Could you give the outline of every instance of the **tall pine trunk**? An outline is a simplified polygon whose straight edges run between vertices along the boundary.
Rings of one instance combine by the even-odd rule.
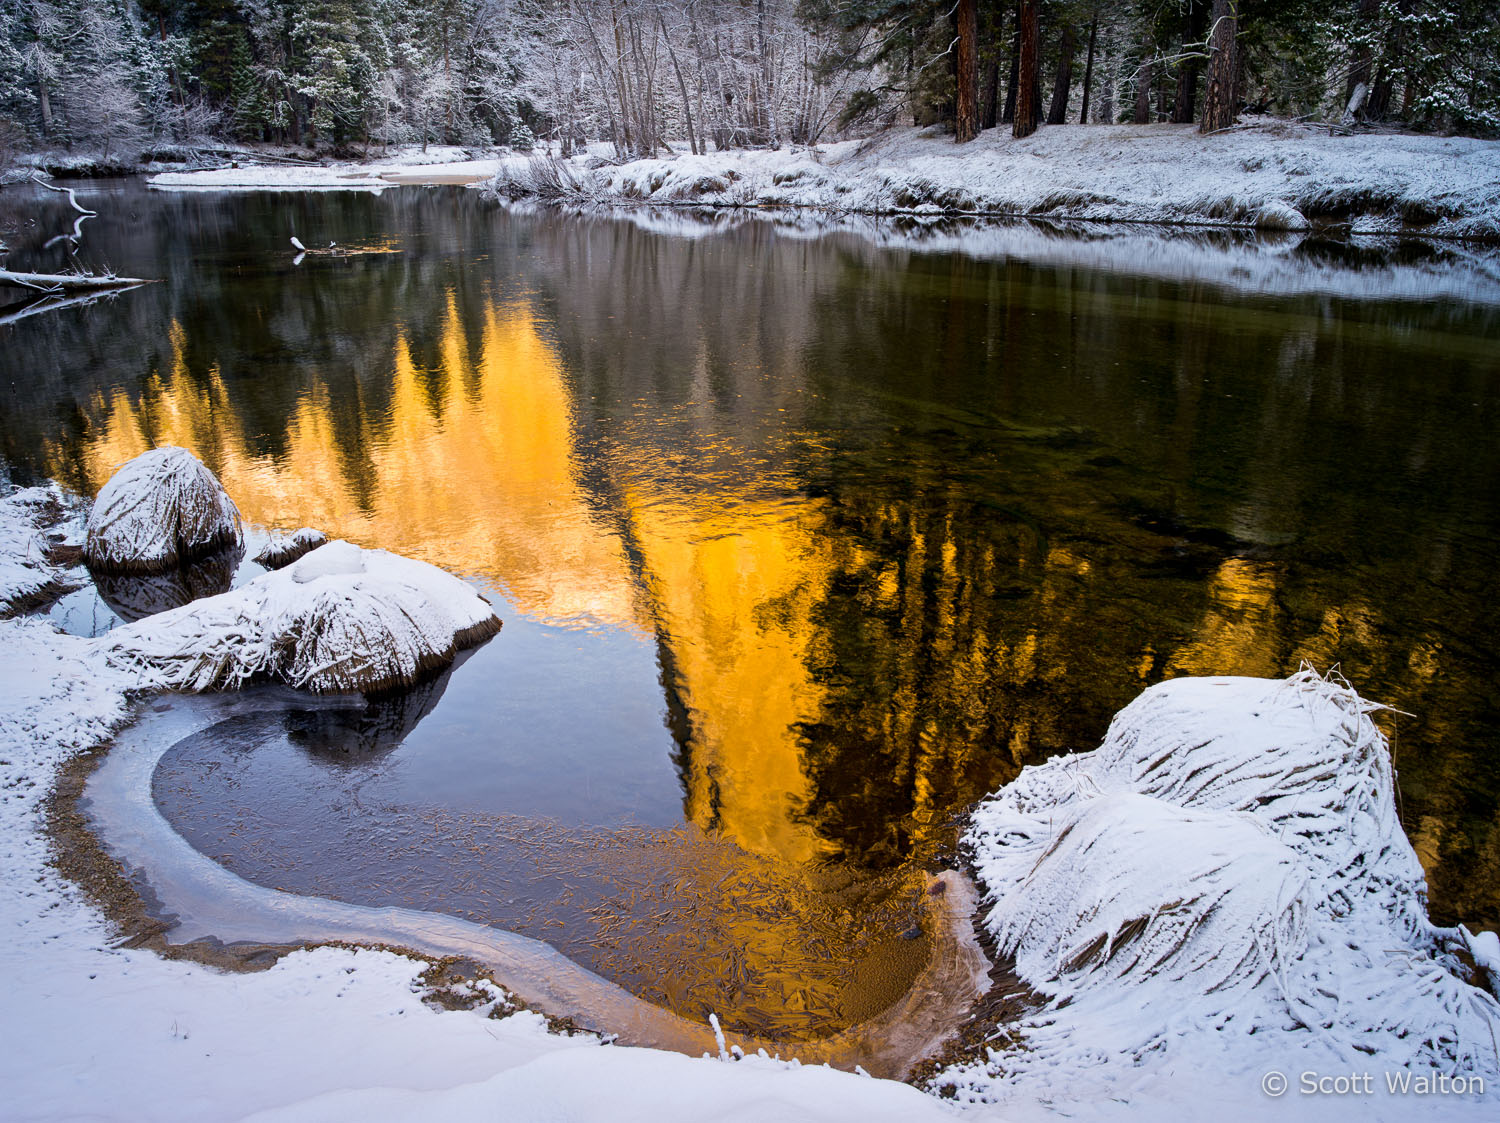
[[[957,87],[955,127],[955,139],[958,144],[974,140],[979,133],[980,121],[977,56],[978,36],[977,0],[958,0],[957,19],[956,83]]]
[[[1178,66],[1176,94],[1171,119],[1175,123],[1190,124],[1195,118],[1195,104],[1201,63],[1199,59],[1192,57],[1184,57]],[[1207,4],[1203,0],[1199,0],[1187,12],[1184,29],[1183,54],[1196,50],[1196,44],[1202,42],[1206,29]]]
[[[1037,0],[1022,0],[1020,7],[1017,92],[1013,131],[1014,138],[1023,138],[1035,132],[1039,124],[1040,108],[1039,84],[1038,80],[1039,50],[1037,19]]]
[[[1052,98],[1047,119],[1048,125],[1059,125],[1065,123],[1067,105],[1069,98],[1072,80],[1072,69],[1077,47],[1076,35],[1071,24],[1064,24],[1059,41],[1059,60]]]
[[[1141,61],[1136,70],[1135,77],[1136,90],[1135,94],[1134,119],[1135,124],[1148,124],[1152,122],[1150,95],[1155,81],[1156,69],[1154,62],[1155,47],[1152,41],[1148,38],[1141,44]]]
[[[1095,59],[1095,52],[1098,23],[1098,16],[1096,11],[1091,22],[1086,54],[1086,63],[1079,124],[1088,124],[1088,117]]]
[[[1021,8],[1019,3],[1016,9],[1017,29],[1015,33],[1015,43],[1011,51],[1009,75],[1005,105],[1002,122],[1009,124],[1014,123],[1018,85],[1020,50],[1020,34]]]
[[[993,129],[997,123],[999,112],[999,79],[1000,67],[998,53],[990,59],[987,69],[981,116],[981,129]]]
[[[1209,133],[1231,127],[1237,115],[1239,63],[1237,39],[1238,0],[1214,0],[1209,48],[1210,55],[1200,132]]]

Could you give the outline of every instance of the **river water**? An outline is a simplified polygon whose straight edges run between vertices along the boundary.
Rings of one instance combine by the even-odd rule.
[[[1500,291],[1493,253],[1409,243],[1269,242],[1221,234],[782,224],[772,218],[566,215],[509,210],[453,187],[361,194],[162,194],[125,182],[89,185],[79,259],[163,283],[0,326],[0,456],[17,483],[51,477],[91,495],[123,460],[157,444],[182,444],[207,461],[256,527],[308,526],[448,567],[487,592],[506,624],[500,635],[414,694],[356,710],[285,707],[238,717],[182,741],[164,756],[152,785],[159,807],[193,846],[258,884],[346,900],[434,909],[535,936],[654,1003],[771,1037],[816,1037],[871,1016],[906,989],[928,954],[922,874],[951,864],[962,811],[1032,761],[1097,745],[1112,714],[1149,684],[1181,674],[1284,675],[1311,661],[1387,705],[1405,825],[1428,873],[1435,920],[1500,925],[1500,621],[1492,575],[1500,534]],[[67,247],[44,242],[73,223],[61,200],[12,188],[2,201],[13,267],[59,268]],[[128,594],[88,589],[53,610],[69,630],[97,633],[132,612]],[[293,260],[290,236],[330,250]]]

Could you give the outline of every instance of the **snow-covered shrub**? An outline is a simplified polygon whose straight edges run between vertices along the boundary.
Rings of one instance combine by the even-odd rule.
[[[1430,924],[1422,869],[1399,824],[1389,751],[1366,702],[1345,684],[1305,670],[1283,681],[1237,678],[1183,678],[1154,686],[1116,716],[1100,749],[1031,767],[976,810],[965,838],[986,891],[986,926],[1046,1006],[1017,1025],[1018,1048],[949,1068],[934,1082],[962,1096],[1005,1101],[1067,1089],[1068,1099],[1120,1095],[1158,1074],[1164,1086],[1191,1070],[1255,1090],[1260,1073],[1328,1067],[1356,1056],[1363,1067],[1480,1078],[1492,1089],[1500,1082],[1500,1003],[1468,981],[1459,950],[1482,963],[1489,938]]]
[[[106,660],[158,687],[191,691],[230,689],[255,681],[277,681],[318,692],[377,691],[409,686],[450,662],[458,651],[493,635],[501,626],[487,602],[460,580],[431,565],[378,550],[366,551],[341,540],[315,549],[290,567],[265,574],[242,587],[117,629],[95,641]]]
[[[157,573],[228,548],[243,548],[239,512],[213,473],[194,454],[180,447],[168,446],[147,451],[122,466],[100,490],[88,520],[84,559],[91,568],[106,572]]]
[[[298,560],[309,552],[326,544],[328,540],[323,532],[314,528],[303,527],[295,531],[289,532],[277,530],[272,532],[266,546],[255,556],[254,561],[268,569],[280,569]]]
[[[1296,208],[1281,200],[1271,200],[1256,209],[1250,216],[1250,220],[1258,229],[1280,231],[1303,231],[1309,228],[1309,222]]]
[[[1287,961],[1302,952],[1306,940],[1307,879],[1294,853],[1249,815],[1204,814],[1136,794],[1112,794],[1066,806],[1030,872],[1016,908],[993,914],[996,939],[1014,952],[1020,972],[1049,994],[1075,987],[1144,983],[1153,979],[1190,983],[1208,993],[1262,982],[1269,973],[1286,971]]]

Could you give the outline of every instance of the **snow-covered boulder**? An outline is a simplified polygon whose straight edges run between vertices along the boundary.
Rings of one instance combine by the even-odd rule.
[[[309,552],[326,544],[328,540],[323,532],[314,528],[304,527],[294,531],[275,530],[271,532],[267,545],[255,556],[254,561],[268,569],[280,569],[296,561]]]
[[[952,1067],[936,1080],[961,1096],[1018,1101],[1061,1088],[1078,1101],[1138,1094],[1150,1079],[1181,1092],[1182,1073],[1207,1072],[1223,1087],[1256,1089],[1264,1073],[1323,1070],[1357,1057],[1361,1068],[1500,1083],[1500,1003],[1473,983],[1463,962],[1465,954],[1482,965],[1493,938],[1430,924],[1422,868],[1399,823],[1389,749],[1364,700],[1349,686],[1306,669],[1287,679],[1183,678],[1151,687],[1115,717],[1100,749],[1031,767],[975,810],[965,839],[986,892],[985,925],[1045,1006],[1015,1027],[1018,1048]]]
[[[84,559],[92,569],[105,572],[157,573],[228,548],[243,549],[239,512],[214,474],[194,454],[180,447],[168,446],[147,451],[124,464],[100,490],[88,520]]]
[[[379,691],[409,686],[451,662],[458,650],[475,644],[499,631],[500,623],[487,602],[462,581],[431,565],[378,550],[364,550],[340,540],[314,550],[289,567],[268,573],[240,588],[116,629],[95,642],[110,664],[133,671],[155,686],[190,691],[230,689],[255,681],[277,681],[318,692]]]

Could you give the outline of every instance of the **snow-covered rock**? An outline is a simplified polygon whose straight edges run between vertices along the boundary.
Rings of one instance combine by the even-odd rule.
[[[88,520],[84,559],[92,569],[108,572],[157,573],[225,549],[241,549],[243,542],[238,509],[212,472],[190,451],[172,445],[145,452],[123,465],[100,490]]]
[[[242,587],[117,629],[96,641],[101,654],[114,666],[132,671],[156,687],[194,691],[234,688],[249,682],[271,680],[314,691],[377,691],[410,685],[452,661],[457,651],[493,635],[501,625],[487,602],[462,581],[431,565],[378,550],[364,550],[344,541],[333,541],[309,553],[294,565],[261,576]]]
[[[938,1080],[960,1096],[1021,1103],[1040,1095],[1071,1102],[1127,1096],[1139,1107],[1153,1095],[1181,1103],[1200,1072],[1203,1095],[1260,1096],[1264,1074],[1369,1071],[1481,1080],[1480,1092],[1500,1093],[1500,1003],[1469,982],[1458,951],[1485,961],[1493,939],[1431,925],[1422,870],[1397,818],[1389,750],[1364,701],[1348,686],[1305,670],[1284,681],[1237,678],[1178,679],[1152,687],[1116,717],[1100,749],[1031,767],[975,811],[966,837],[988,896],[985,922],[1003,954],[1014,954],[1019,975],[1049,1003],[1020,1025],[1018,1048],[950,1069]]]
[[[327,543],[328,539],[322,531],[307,526],[294,531],[272,531],[267,544],[255,557],[254,561],[268,569],[279,569],[296,561],[309,552]]]

